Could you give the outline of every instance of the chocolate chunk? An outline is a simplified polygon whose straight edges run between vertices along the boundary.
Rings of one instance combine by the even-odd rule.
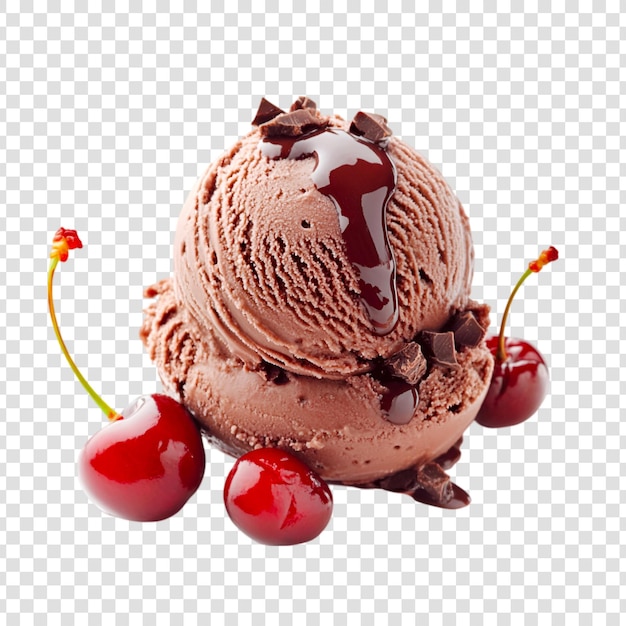
[[[412,385],[417,384],[425,374],[427,369],[427,363],[419,344],[415,342],[409,342],[400,351],[388,359],[385,363],[390,373],[395,377],[400,378]]]
[[[462,508],[470,504],[471,500],[470,496],[462,489],[450,481],[444,492],[438,497],[433,497],[426,489],[418,488],[409,494],[417,501],[433,506],[451,510]]]
[[[262,98],[255,117],[251,124],[254,126],[259,126],[273,119],[277,116],[284,113],[284,111],[264,98]]]
[[[327,125],[327,120],[320,117],[315,110],[309,108],[305,108],[282,114],[261,125],[260,130],[263,135],[267,137],[274,137],[278,136],[289,137],[295,137],[323,127]]]
[[[388,491],[402,493],[409,495],[416,501],[446,509],[457,509],[468,505],[471,500],[468,494],[462,489],[452,482],[437,459],[422,466],[416,465],[387,476],[367,483],[357,484],[362,488],[380,488]],[[460,439],[455,446],[460,445]]]
[[[316,103],[311,99],[305,96],[301,96],[290,106],[290,112],[302,109],[311,109],[315,110],[317,107]]]
[[[420,486],[434,502],[442,504],[450,500],[453,494],[451,480],[444,470],[436,462],[431,462],[422,467],[417,473],[416,479]]]
[[[470,497],[465,491],[452,482],[444,470],[437,461],[433,461],[423,466],[414,466],[373,482],[359,485],[364,488],[381,488],[385,490],[407,494],[417,501],[430,505],[448,509],[456,509],[466,506],[470,503]]]
[[[454,334],[456,348],[459,349],[465,346],[472,347],[478,346],[485,334],[485,329],[479,323],[474,315],[471,311],[465,311],[455,317],[449,326],[449,328]]]
[[[452,367],[458,367],[458,363],[456,359],[456,355],[454,341],[454,333],[451,331],[443,332],[423,331],[420,336],[420,340],[423,348],[427,356],[436,364]]]
[[[373,113],[366,113],[361,111],[356,114],[352,121],[349,129],[352,134],[363,137],[368,140],[375,142],[380,142],[391,136],[392,132],[387,125],[387,120],[383,116]]]

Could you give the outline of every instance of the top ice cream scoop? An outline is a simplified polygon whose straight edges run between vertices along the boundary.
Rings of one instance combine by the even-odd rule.
[[[381,115],[358,113],[350,124],[336,116],[323,116],[309,99],[301,98],[286,113],[263,99],[251,131],[207,169],[183,206],[174,242],[174,277],[148,289],[147,296],[159,296],[148,308],[141,334],[167,391],[185,403],[217,446],[236,457],[255,447],[275,446],[295,453],[326,480],[406,492],[423,501],[452,508],[467,503],[462,492],[453,487],[444,472],[458,457],[458,440],[475,417],[486,392],[494,362],[483,341],[489,309],[470,300],[473,251],[468,219],[455,195],[436,169],[390,131]]]
[[[220,339],[248,365],[255,368],[263,360],[298,374],[340,378],[371,369],[371,359],[390,356],[423,330],[440,330],[454,313],[467,305],[471,283],[473,254],[468,221],[459,202],[437,171],[395,137],[384,137],[384,146],[348,131],[351,126],[337,117],[324,117],[315,109],[307,109],[306,125],[285,128],[284,118],[305,111],[300,109],[263,122],[207,170],[199,190],[189,196],[179,221],[174,247],[175,287],[180,303],[190,311],[200,325],[214,328]]]

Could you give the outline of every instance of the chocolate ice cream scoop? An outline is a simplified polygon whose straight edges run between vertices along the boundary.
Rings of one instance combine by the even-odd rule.
[[[189,195],[180,216],[174,244],[174,276],[147,291],[158,299],[148,307],[141,335],[158,367],[165,388],[191,410],[216,446],[235,456],[259,446],[280,446],[297,454],[328,481],[403,490],[424,501],[462,502],[459,491],[448,486],[436,459],[458,457],[450,453],[476,414],[486,391],[493,364],[482,338],[488,322],[488,308],[470,300],[473,254],[469,223],[461,205],[438,171],[391,133],[384,117],[361,112],[350,122],[320,113],[311,99],[301,98],[287,112],[263,100],[250,133],[212,165]]]
[[[187,199],[179,221],[174,246],[175,287],[178,299],[200,326],[213,329],[225,345],[253,369],[265,360],[291,372],[320,377],[341,378],[371,369],[371,360],[392,355],[422,330],[440,330],[454,312],[467,306],[474,260],[468,221],[459,202],[438,172],[408,146],[392,136],[384,147],[348,132],[349,124],[335,117],[323,118],[315,111],[323,127],[296,136],[268,135],[267,124],[276,123],[276,118],[254,129],[211,167]]]

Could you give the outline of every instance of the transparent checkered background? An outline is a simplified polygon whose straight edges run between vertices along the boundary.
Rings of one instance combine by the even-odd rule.
[[[624,492],[626,429],[621,418],[624,323],[624,205],[626,24],[616,2],[585,2],[579,13],[565,2],[545,3],[467,2],[389,2],[307,1],[305,12],[280,1],[146,2],[140,14],[123,2],[79,3],[29,1],[0,14],[0,540],[0,609],[9,624],[243,624],[346,624],[352,614],[363,624],[615,624],[626,610]],[[360,108],[386,114],[394,131],[440,167],[470,214],[476,250],[475,295],[501,313],[510,287],[538,251],[554,243],[563,258],[527,282],[511,316],[511,333],[537,343],[551,366],[552,390],[535,419],[502,432],[471,426],[455,476],[474,498],[471,507],[454,513],[421,506],[400,495],[335,488],[336,508],[330,527],[314,543],[274,549],[254,544],[231,524],[222,507],[222,486],[232,461],[211,449],[203,487],[179,515],[165,522],[143,525],[107,517],[88,501],[76,481],[75,460],[86,438],[102,426],[101,414],[81,390],[60,354],[47,318],[45,284],[50,237],[60,225],[78,230],[86,245],[56,275],[56,299],[65,336],[85,375],[119,409],[139,394],[159,390],[157,375],[138,338],[145,286],[170,274],[172,234],[185,195],[207,163],[247,130],[261,95],[285,107],[306,93],[324,109],[350,117]]]

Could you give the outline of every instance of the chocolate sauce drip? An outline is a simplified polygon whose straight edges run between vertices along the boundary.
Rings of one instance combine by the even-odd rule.
[[[397,425],[403,425],[409,423],[413,416],[417,407],[419,399],[416,384],[412,384],[395,375],[393,371],[389,367],[382,366],[371,372],[371,376],[384,388],[380,398],[380,404],[381,410],[386,419],[390,422]]]
[[[435,498],[424,489],[418,489],[411,493],[407,494],[417,501],[433,506],[450,510],[462,508],[469,505],[471,501],[470,495],[450,480],[449,484],[449,490],[445,500],[438,500]]]
[[[438,457],[434,461],[444,470],[450,469],[454,465],[457,463],[460,458],[461,454],[461,450],[460,450],[463,440],[462,436],[449,450]]]
[[[412,418],[419,400],[416,386],[410,384],[398,378],[392,378],[383,382],[385,389],[380,401],[381,409],[385,415],[387,420],[395,424],[400,425],[407,424]]]
[[[335,205],[348,256],[358,275],[362,301],[377,335],[387,335],[396,325],[398,318],[398,303],[395,282],[395,263],[388,239],[386,224],[386,209],[389,199],[395,190],[396,178],[395,167],[384,149],[374,143],[357,137],[341,129],[327,128],[301,136],[295,137],[264,137],[259,147],[265,156],[272,159],[298,159],[313,155],[317,161],[311,177],[320,193],[330,197]]]

